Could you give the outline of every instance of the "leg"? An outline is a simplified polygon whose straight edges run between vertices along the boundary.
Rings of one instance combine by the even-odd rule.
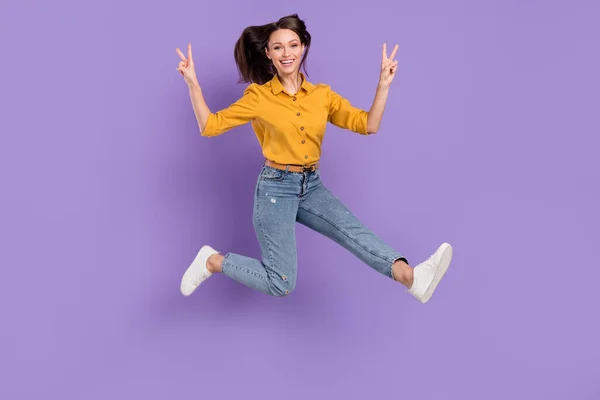
[[[264,167],[257,182],[254,201],[253,224],[262,250],[262,261],[239,254],[229,253],[222,255],[213,253],[201,262],[205,264],[209,273],[219,272],[247,286],[273,296],[283,296],[288,294],[295,288],[297,275],[297,260],[295,230],[296,216],[299,204],[297,178],[280,171]]]
[[[409,268],[407,259],[385,243],[368,229],[326,188],[322,184],[318,175],[313,178],[312,187],[300,204],[297,218],[300,223],[330,238],[353,253],[360,259],[377,271],[404,284],[415,298],[422,303],[426,303],[430,299],[447,270],[451,262],[453,249],[448,243],[443,243],[433,255],[413,268]]]
[[[300,203],[297,220],[302,224],[320,233],[333,240],[351,252],[365,263],[377,271],[390,278],[398,280],[408,287],[412,284],[412,270],[408,265],[408,261],[398,252],[385,243],[370,230],[363,225],[328,189],[319,182],[315,182],[314,187]]]

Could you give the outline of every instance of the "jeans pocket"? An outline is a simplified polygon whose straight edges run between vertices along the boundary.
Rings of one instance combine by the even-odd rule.
[[[284,179],[284,177],[285,171],[265,166],[262,171],[261,174],[261,180],[266,181],[280,181]]]

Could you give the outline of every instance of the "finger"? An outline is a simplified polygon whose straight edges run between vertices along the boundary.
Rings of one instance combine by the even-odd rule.
[[[180,57],[182,61],[187,62],[187,60],[184,55],[179,48],[176,48],[176,51]]]
[[[191,62],[192,58],[192,50],[191,43],[188,43],[188,58]]]
[[[396,55],[396,53],[398,49],[398,45],[395,45],[395,46],[389,58],[391,59],[389,60],[393,60],[395,55]]]
[[[383,44],[382,55],[382,59],[385,60],[387,59],[387,56],[386,43]]]

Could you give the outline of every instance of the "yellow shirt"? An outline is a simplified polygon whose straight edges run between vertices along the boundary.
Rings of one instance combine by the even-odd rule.
[[[314,164],[320,159],[322,142],[325,134],[327,121],[334,125],[367,136],[367,112],[351,105],[349,101],[335,92],[326,84],[312,84],[301,74],[303,81],[298,93],[294,95],[287,93],[276,75],[272,80],[261,85],[253,83],[246,88],[242,97],[225,109],[210,114],[201,136],[213,137],[251,121],[253,129],[262,149],[263,156],[267,159],[281,164],[304,165]]]

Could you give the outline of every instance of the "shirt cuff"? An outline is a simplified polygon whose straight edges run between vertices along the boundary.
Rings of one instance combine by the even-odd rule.
[[[361,110],[361,111],[358,118],[357,119],[356,128],[356,132],[362,135],[369,135],[369,132],[367,131],[368,113],[367,111],[363,110]]]
[[[210,113],[207,120],[204,130],[201,134],[201,136],[208,137],[210,137],[218,135],[216,123],[216,118],[214,114]]]

